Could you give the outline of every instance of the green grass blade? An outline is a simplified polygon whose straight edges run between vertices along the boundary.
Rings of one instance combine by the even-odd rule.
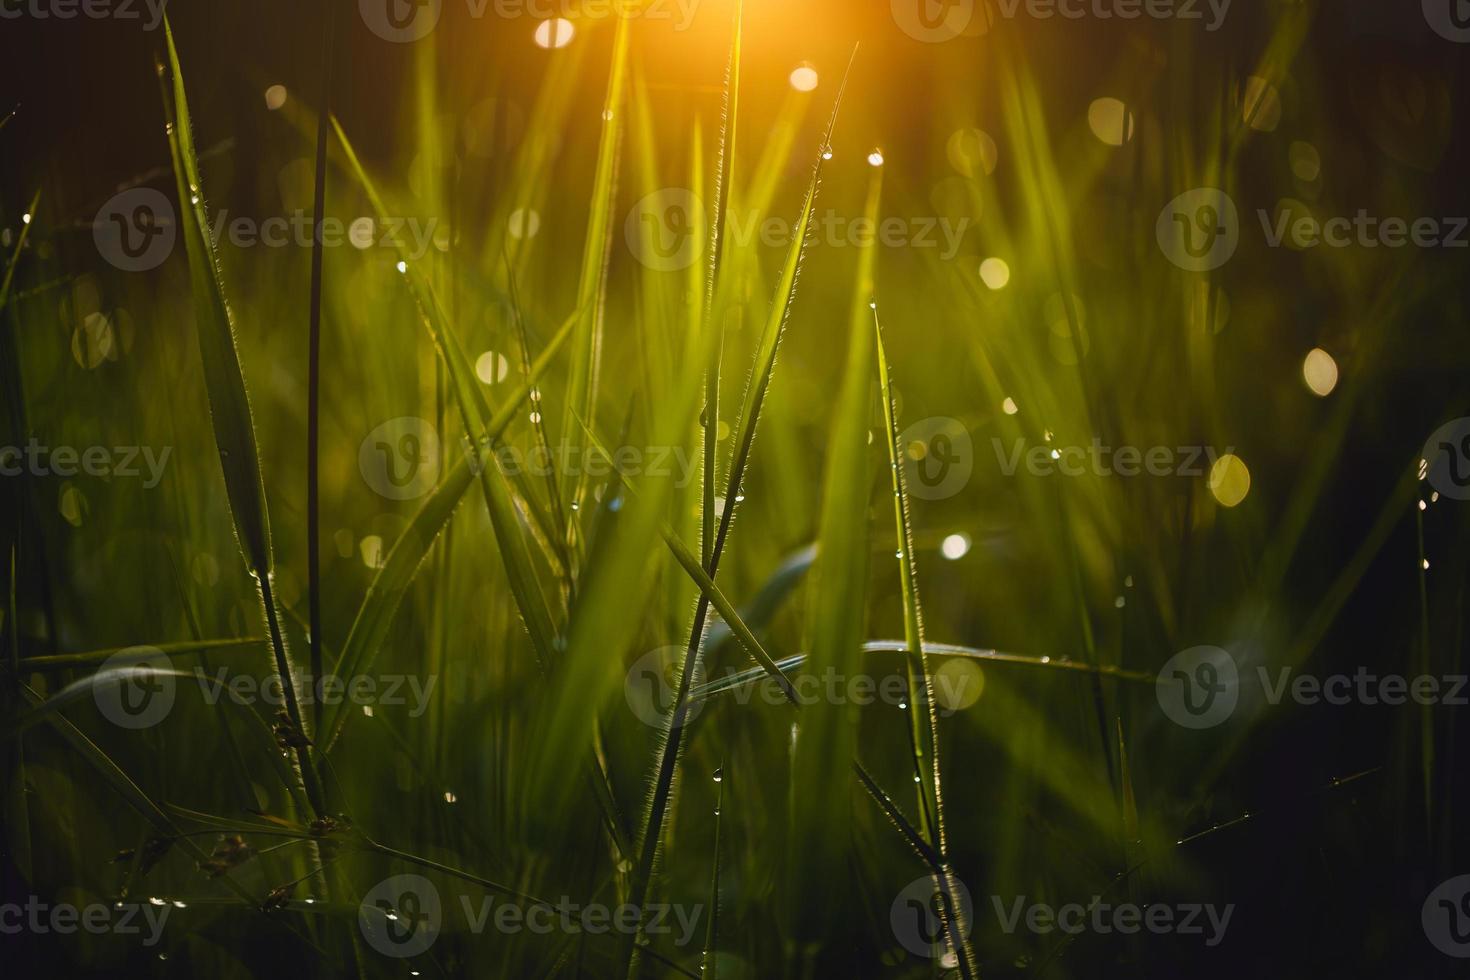
[[[499,434],[494,432],[484,444],[476,440],[474,462],[511,589],[536,654],[543,666],[551,664],[557,633],[531,557],[504,472],[494,463]],[[488,431],[491,411],[461,344],[423,269],[406,257],[398,264],[449,375],[451,388],[467,434]],[[337,135],[355,173],[381,220],[387,219],[387,211],[341,127],[335,123]]]
[[[813,570],[806,625],[811,665],[820,675],[855,676],[861,669],[860,652],[865,616],[869,556],[868,509],[873,473],[868,449],[869,419],[873,383],[873,335],[868,325],[868,295],[858,295],[849,319],[848,351],[830,433],[820,515],[817,558]],[[831,802],[845,797],[849,775],[832,760],[854,758],[857,738],[857,707],[819,700],[805,707],[792,748],[788,909],[793,946],[787,953],[795,964],[812,963],[833,924],[834,904],[823,900],[822,893],[846,875],[850,815],[842,807],[834,818]],[[871,241],[863,251],[872,253]]]
[[[14,276],[31,227],[34,222],[42,192],[38,189],[33,196],[25,213],[27,219],[23,221],[14,249],[7,263],[3,276],[0,280],[0,310],[4,309],[8,300]]]
[[[235,342],[233,325],[210,232],[182,74],[171,29],[165,17],[165,33],[168,55],[168,79],[163,88],[169,138],[181,212],[181,229],[189,264],[195,322],[214,434],[237,538],[250,570],[259,587],[274,658],[274,667],[282,687],[284,708],[293,726],[304,735],[308,730],[297,699],[292,668],[278,620],[272,582],[274,564],[264,486],[251,411]],[[296,753],[302,782],[317,817],[328,813],[323,790],[308,750],[302,746]]]
[[[337,672],[340,677],[359,676],[370,668],[411,580],[456,507],[475,479],[469,458],[462,458],[448,471],[438,487],[424,501],[374,577],[341,650]],[[571,334],[573,322],[570,318],[550,341],[521,384],[494,415],[478,441],[488,448],[498,439]],[[321,739],[321,752],[328,752],[339,738],[344,724],[354,714],[342,703],[326,706]]]

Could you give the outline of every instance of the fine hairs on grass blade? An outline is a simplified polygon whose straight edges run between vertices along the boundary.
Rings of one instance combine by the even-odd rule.
[[[909,729],[922,832],[937,853],[940,865],[947,867],[949,859],[944,819],[938,720],[930,686],[929,664],[925,653],[923,619],[916,571],[915,546],[894,392],[878,314],[878,303],[872,302],[873,329],[892,483],[901,590],[903,600],[909,700]],[[962,918],[955,930],[962,939],[954,949],[965,977],[978,977],[978,966],[968,942],[969,926],[963,920],[964,908],[951,904],[955,916]]]
[[[292,667],[279,621],[273,589],[274,560],[262,473],[247,392],[235,344],[234,327],[225,297],[205,206],[183,80],[171,28],[165,16],[168,67],[163,92],[169,123],[168,132],[182,218],[180,225],[188,259],[195,322],[215,438],[237,539],[250,571],[258,584],[287,722],[305,743],[310,735],[297,698]],[[307,797],[318,818],[328,814],[324,792],[307,744],[296,745],[295,756]]]
[[[804,625],[813,670],[831,676],[854,676],[860,671],[869,559],[868,511],[873,468],[868,444],[873,385],[873,333],[869,325],[874,245],[871,240],[859,246],[859,273],[848,321],[846,359],[827,442],[827,465],[821,495],[817,548]],[[826,936],[831,935],[840,913],[839,904],[827,900],[834,883],[846,880],[851,823],[849,808],[831,806],[846,796],[851,782],[847,770],[833,761],[854,758],[857,744],[857,707],[852,703],[820,697],[806,704],[791,741],[786,913],[790,927],[786,957],[796,967],[794,975],[811,975]],[[877,209],[882,169],[873,168],[867,208],[871,220]]]
[[[735,512],[742,497],[741,488],[762,405],[772,377],[776,353],[793,304],[825,158],[828,153],[846,83],[845,75],[834,101],[801,210],[747,386],[726,483],[725,504],[719,518],[713,547],[709,551],[709,577],[715,581],[723,548]],[[650,886],[680,753],[688,696],[698,664],[710,602],[702,592],[696,607],[665,740],[657,756],[654,786],[645,820],[639,860],[634,879],[632,903],[642,909]]]
[[[969,948],[967,928],[957,915],[962,915],[962,903],[957,899],[956,879],[952,869],[903,815],[902,811],[859,762],[855,758],[852,765],[860,783],[904,840],[926,865],[935,884],[936,894],[941,900],[932,905],[944,929],[946,944],[956,955],[956,963],[960,976],[967,980],[978,980],[979,976],[973,951]]]

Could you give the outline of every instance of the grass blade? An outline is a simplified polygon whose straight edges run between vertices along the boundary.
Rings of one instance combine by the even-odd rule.
[[[165,33],[168,55],[168,82],[163,86],[170,145],[182,218],[180,224],[188,258],[196,327],[214,433],[237,539],[248,566],[259,587],[284,706],[291,725],[304,736],[309,732],[301,713],[291,665],[278,619],[273,590],[274,561],[262,473],[249,401],[235,343],[234,330],[210,233],[183,80],[171,27],[165,17]],[[305,791],[318,818],[328,813],[323,790],[308,749],[302,746],[295,753]]]

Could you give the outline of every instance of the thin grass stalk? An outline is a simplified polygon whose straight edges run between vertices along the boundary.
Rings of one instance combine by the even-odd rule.
[[[164,17],[168,65],[157,64],[169,125],[168,129],[194,300],[194,314],[215,436],[238,543],[260,593],[285,713],[299,775],[312,808],[318,818],[329,815],[324,793],[309,750],[309,730],[299,704],[292,667],[279,624],[272,585],[274,562],[263,480],[248,396],[235,344],[233,321],[224,297],[223,285],[207,217],[183,80],[171,27]]]

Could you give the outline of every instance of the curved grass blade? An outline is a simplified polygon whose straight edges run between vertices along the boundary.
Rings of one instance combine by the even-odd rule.
[[[196,328],[214,432],[237,539],[248,566],[259,587],[284,707],[291,723],[304,737],[309,732],[301,711],[273,593],[274,562],[262,473],[249,401],[235,343],[234,328],[211,238],[184,84],[170,24],[164,17],[169,72],[163,90],[171,154],[182,215],[180,223],[189,265]],[[318,818],[327,815],[326,800],[307,747],[296,748],[296,760],[305,792]]]
[[[374,577],[341,649],[337,671],[340,676],[359,676],[370,668],[404,593],[431,546],[475,478],[468,458],[461,458],[419,508]],[[511,422],[530,390],[537,383],[571,333],[574,321],[569,318],[552,338],[523,381],[491,419],[479,441],[487,450]],[[335,744],[347,719],[354,715],[339,703],[327,706],[320,742],[323,754]]]

